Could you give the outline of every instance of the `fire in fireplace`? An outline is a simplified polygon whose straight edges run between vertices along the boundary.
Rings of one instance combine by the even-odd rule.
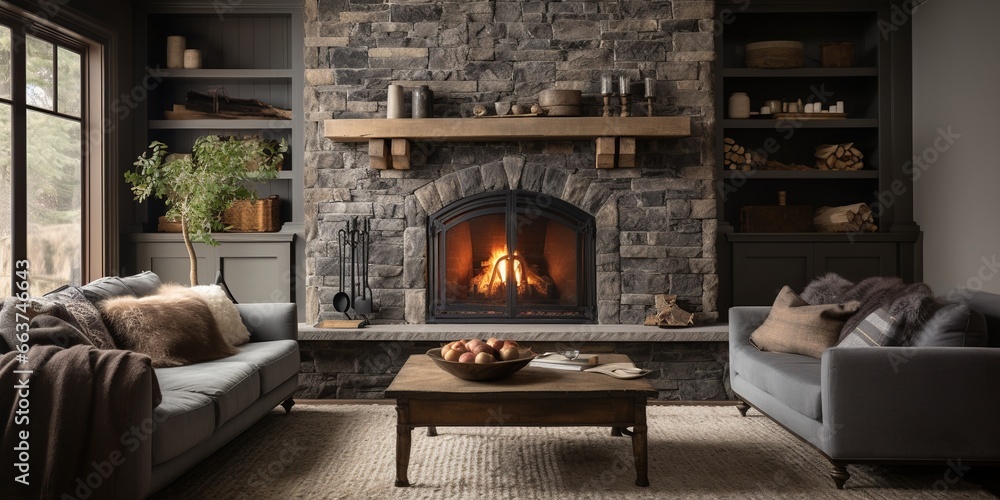
[[[520,190],[508,190],[481,194],[456,201],[429,217],[429,322],[592,322],[596,316],[594,220],[592,216],[565,202],[544,194]]]

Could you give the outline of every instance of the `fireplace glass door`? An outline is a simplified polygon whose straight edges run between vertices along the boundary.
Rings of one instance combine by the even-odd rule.
[[[594,220],[592,216],[565,202],[540,193],[514,190],[488,193],[465,198],[449,205],[429,218],[429,322],[592,322],[595,318],[596,302],[594,240]]]

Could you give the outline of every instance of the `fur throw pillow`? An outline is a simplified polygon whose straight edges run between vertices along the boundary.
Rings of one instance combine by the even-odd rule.
[[[164,293],[139,298],[131,297],[118,297],[101,301],[99,306],[116,344],[119,348],[150,355],[154,368],[178,366],[213,360],[232,355],[237,352],[221,335],[210,308],[204,301],[190,293],[180,293],[169,289]]]
[[[162,292],[169,290],[173,293],[179,293],[190,292],[196,295],[206,302],[210,309],[222,335],[231,346],[238,346],[249,342],[250,334],[243,322],[239,312],[224,290],[219,285],[204,285],[187,288],[179,285],[166,285],[161,288]]]
[[[871,277],[854,284],[834,273],[829,273],[812,281],[803,292],[801,297],[810,304],[839,303],[850,301],[858,301],[861,305],[857,312],[845,322],[840,336],[841,341],[856,328],[871,314],[880,308],[884,309],[898,321],[898,330],[894,338],[899,345],[908,345],[913,337],[943,304],[935,298],[933,292],[929,286],[923,283],[908,284],[896,277]]]

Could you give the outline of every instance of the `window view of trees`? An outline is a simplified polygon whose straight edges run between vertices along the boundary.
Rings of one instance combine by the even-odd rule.
[[[4,192],[3,199],[11,200],[11,169],[23,169],[27,184],[24,209],[21,217],[8,201],[0,211],[0,238],[6,237],[0,250],[0,258],[6,271],[10,269],[11,239],[11,224],[26,224],[26,247],[31,269],[30,280],[31,294],[41,294],[67,283],[80,284],[82,260],[82,181],[83,159],[82,98],[82,56],[72,50],[29,35],[21,46],[13,45],[9,29],[0,32],[0,77],[0,103],[8,109],[5,113],[0,110],[0,130],[8,131],[0,144],[0,187]],[[23,50],[25,59],[25,101],[26,139],[23,145],[10,143],[11,114],[20,111],[4,100],[20,89],[10,89],[11,57],[18,57],[17,50]],[[11,165],[11,151],[22,146],[26,153],[26,165]]]
[[[11,107],[9,101],[11,97],[11,30],[5,26],[0,26],[0,270],[0,294],[6,295],[11,289],[11,273],[12,225],[11,172]]]

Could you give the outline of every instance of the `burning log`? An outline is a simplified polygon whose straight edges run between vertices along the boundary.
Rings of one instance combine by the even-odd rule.
[[[513,282],[519,297],[532,297],[553,298],[557,295],[555,284],[552,279],[541,274],[537,266],[529,265],[516,252],[512,255],[508,254],[506,249],[493,250],[490,258],[481,262],[481,271],[469,281],[469,293],[471,297],[492,299],[505,297],[508,283]],[[514,275],[512,280],[508,278],[509,269],[508,264],[512,265]]]

